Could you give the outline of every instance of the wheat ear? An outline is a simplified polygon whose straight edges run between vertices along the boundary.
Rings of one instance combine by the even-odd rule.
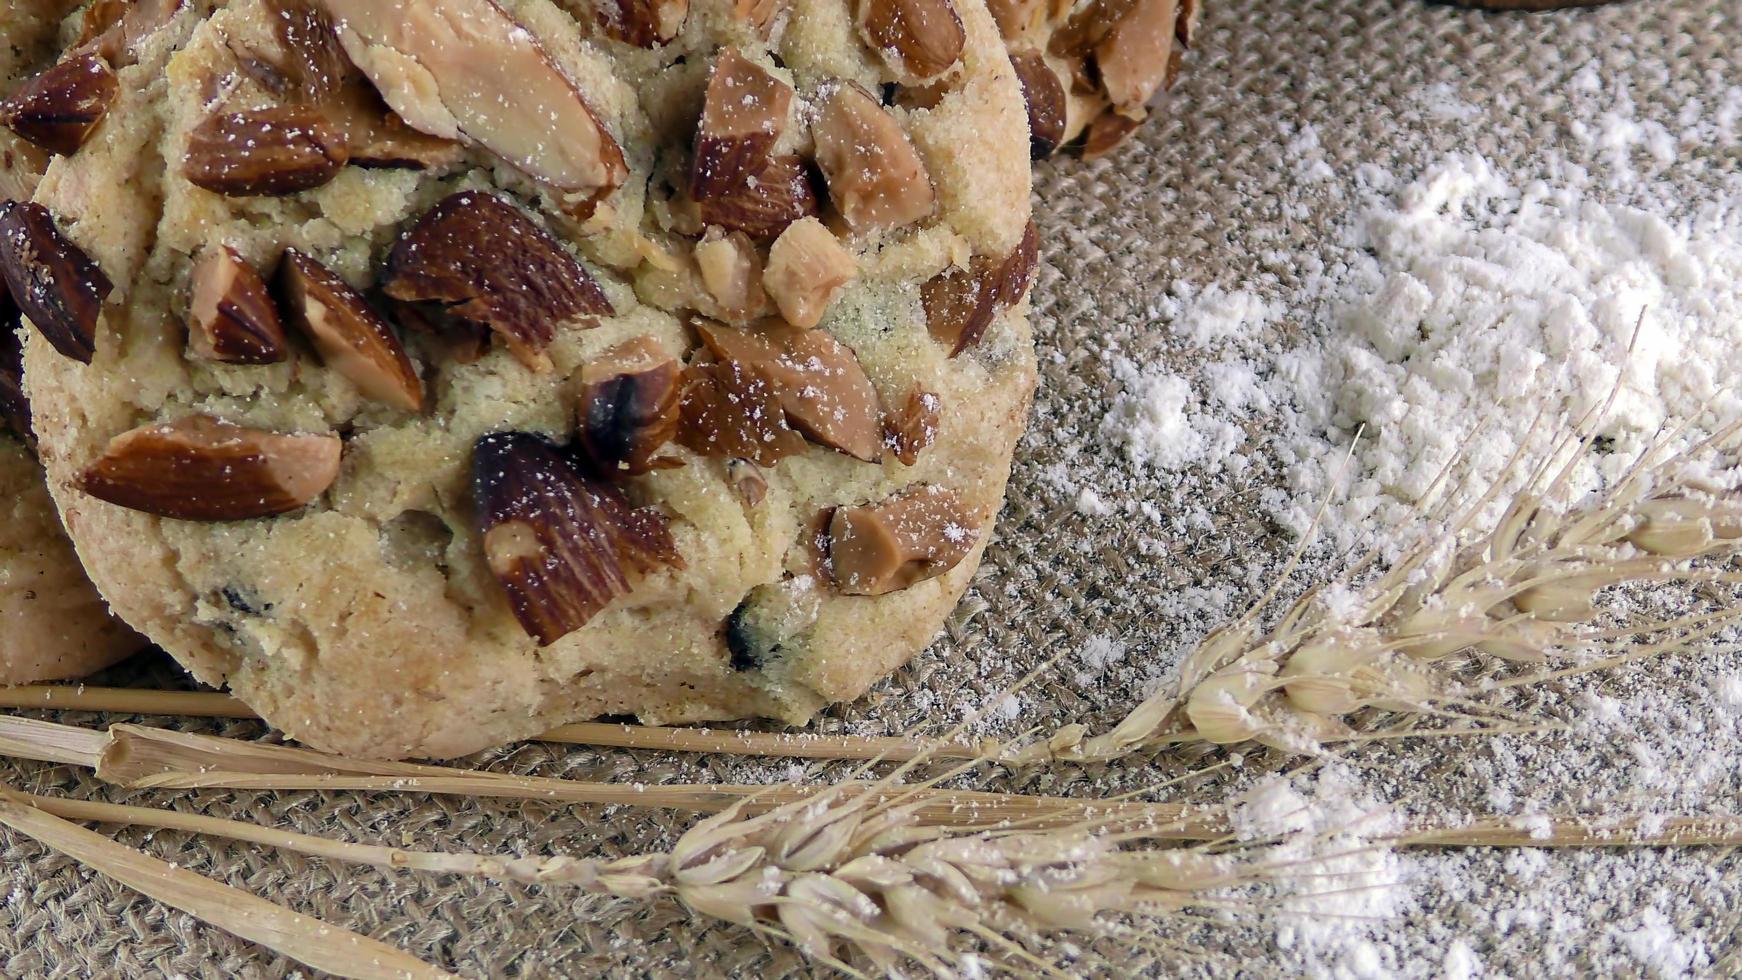
[[[1317,588],[1290,606],[1273,628],[1260,630],[1257,609],[1206,638],[1181,664],[1178,683],[1146,699],[1112,730],[1097,736],[1074,724],[1007,756],[1015,764],[1050,760],[1105,761],[1173,742],[1262,743],[1293,752],[1313,752],[1324,742],[1358,738],[1349,717],[1370,708],[1401,712],[1409,721],[1440,716],[1476,722],[1478,732],[1506,717],[1492,697],[1505,689],[1689,648],[1742,618],[1731,610],[1598,626],[1612,611],[1597,601],[1611,587],[1653,583],[1734,584],[1742,577],[1711,566],[1742,551],[1742,501],[1730,486],[1712,482],[1693,460],[1730,451],[1739,427],[1732,425],[1689,449],[1670,450],[1683,431],[1664,433],[1622,476],[1592,498],[1554,506],[1595,435],[1590,416],[1551,450],[1490,526],[1478,530],[1476,519],[1502,490],[1492,486],[1448,520],[1442,534],[1428,538],[1379,575],[1336,596]],[[1500,682],[1467,686],[1447,667],[1467,657],[1546,668]],[[1378,559],[1371,555],[1349,573],[1354,581]]]

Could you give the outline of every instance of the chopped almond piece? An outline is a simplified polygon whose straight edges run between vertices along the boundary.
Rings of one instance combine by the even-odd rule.
[[[812,128],[816,146],[816,161],[824,174],[834,205],[854,232],[905,227],[930,215],[935,207],[935,194],[923,162],[897,120],[885,110],[878,101],[855,84],[840,83],[822,104]]]
[[[119,435],[109,443],[103,455],[84,471],[79,485],[85,493],[116,505],[164,517],[193,521],[235,521],[269,517],[300,509],[326,490],[338,477],[342,445],[337,435],[290,435],[250,429],[203,414],[172,422],[151,424]]]
[[[997,316],[1021,300],[1031,286],[1038,261],[1037,231],[1031,220],[1015,252],[1000,261],[991,261],[977,256],[969,270],[952,270],[927,281],[921,291],[929,331],[935,340],[944,345],[953,357],[976,345]]]
[[[1141,121],[1116,112],[1106,112],[1094,118],[1087,126],[1082,146],[1082,154],[1085,159],[1095,159],[1105,155],[1120,145],[1141,125]]]
[[[877,462],[882,455],[881,408],[878,396],[853,351],[825,331],[806,330],[780,324],[747,330],[702,321],[696,328],[706,346],[724,362],[744,366],[771,382],[788,423],[812,441],[866,462]]]
[[[733,49],[724,49],[716,62],[708,85],[696,140],[690,178],[690,194],[697,202],[706,202],[749,184],[766,168],[772,148],[786,126],[794,93],[790,86]]]
[[[283,361],[287,353],[286,335],[269,291],[258,272],[235,250],[227,246],[208,247],[192,270],[189,327],[190,350],[198,357],[223,363],[260,365]]]
[[[1051,155],[1065,139],[1067,121],[1067,101],[1062,82],[1038,51],[1013,52],[1012,59],[1024,97],[1028,116],[1032,159],[1039,160]]]
[[[743,232],[755,239],[765,241],[775,238],[794,222],[818,213],[817,195],[810,175],[803,162],[796,156],[770,157],[765,167],[753,180],[728,188],[698,206],[699,219],[706,224]]]
[[[602,474],[638,475],[655,468],[654,455],[677,434],[681,389],[680,368],[675,358],[649,337],[640,337],[612,348],[582,368],[579,379],[579,443],[589,462]]]
[[[807,218],[791,225],[771,246],[763,284],[788,324],[807,329],[815,327],[842,290],[857,274],[857,260],[821,222],[814,218]]]
[[[342,135],[325,116],[308,108],[277,107],[215,115],[191,130],[182,173],[192,183],[207,190],[231,196],[284,195],[320,187],[334,179],[350,158]]]
[[[689,0],[601,0],[597,12],[598,23],[606,35],[616,40],[642,48],[652,48],[669,42],[681,32],[689,11]]]
[[[1102,86],[1113,106],[1123,114],[1140,117],[1144,106],[1166,81],[1173,59],[1177,19],[1176,0],[1137,0],[1095,47],[1095,60]]]
[[[403,346],[390,325],[353,288],[324,265],[293,248],[285,253],[280,274],[280,291],[286,317],[311,340],[326,366],[352,382],[365,396],[408,412],[422,412],[424,401],[423,386]]]
[[[59,230],[50,211],[38,204],[0,200],[0,274],[14,302],[40,334],[62,355],[88,365],[95,353],[95,335],[103,305],[114,287],[109,279],[91,258]]]
[[[744,322],[766,310],[767,297],[764,291],[764,274],[761,257],[752,241],[742,231],[721,235],[717,229],[710,229],[710,235],[695,246],[694,256],[704,287],[725,314],[722,318],[735,322]]]
[[[698,362],[685,369],[678,443],[696,452],[713,457],[746,459],[764,467],[773,467],[786,457],[802,454],[808,449],[805,439],[789,425],[776,384],[750,366],[727,360]]]
[[[452,315],[491,328],[523,363],[533,370],[549,369],[546,351],[559,326],[583,316],[612,314],[611,304],[591,275],[555,238],[517,208],[493,194],[467,190],[447,197],[405,232],[387,256],[384,292],[400,302],[441,302]]]
[[[759,36],[766,39],[775,19],[787,6],[787,0],[733,0],[733,17],[739,21],[747,24],[756,30]]]
[[[92,51],[117,69],[137,63],[141,44],[167,24],[184,5],[185,0],[95,0],[82,15],[80,35],[73,48]]]
[[[503,587],[518,623],[544,647],[584,626],[613,601],[632,592],[641,579],[662,569],[684,567],[665,517],[653,510],[635,508],[615,485],[584,473],[567,453],[543,437],[526,433],[501,433],[482,437],[475,448],[473,467],[474,496],[487,564]]]
[[[926,391],[916,386],[901,410],[890,414],[885,421],[885,440],[892,453],[903,465],[914,466],[920,453],[935,441],[940,419],[940,398],[934,393]]]
[[[918,85],[942,76],[960,62],[966,40],[961,19],[949,0],[856,0],[856,21],[861,36],[869,47],[877,51],[902,85]]]
[[[444,139],[468,138],[563,193],[570,205],[580,208],[618,188],[629,172],[620,148],[572,81],[558,68],[535,37],[490,0],[429,0],[413,4],[382,3],[377,0],[320,0],[332,17],[344,50],[392,108],[412,128]]]
[[[973,552],[980,529],[954,490],[925,484],[902,492],[875,505],[837,508],[828,522],[826,559],[829,576],[838,592],[850,595],[883,595],[947,573]]]
[[[70,156],[85,144],[108,111],[118,94],[118,82],[110,66],[95,54],[84,54],[56,64],[23,84],[12,96],[0,103],[0,124],[12,129],[18,136],[51,153]]]
[[[728,481],[745,505],[753,509],[759,506],[766,498],[769,489],[767,481],[760,468],[748,459],[730,459],[726,465]]]

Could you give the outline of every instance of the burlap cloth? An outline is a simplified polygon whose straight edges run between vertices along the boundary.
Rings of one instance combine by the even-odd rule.
[[[1046,264],[1034,294],[1043,373],[1034,428],[1017,462],[1007,507],[980,580],[938,644],[871,697],[819,723],[826,728],[881,732],[935,719],[1001,689],[1047,654],[1078,649],[1092,635],[1122,638],[1136,657],[1167,657],[1216,621],[1172,622],[1152,614],[1153,599],[1185,588],[1261,583],[1291,543],[1246,504],[1271,477],[1190,474],[1154,479],[1153,499],[1181,493],[1216,501],[1217,528],[1163,534],[1168,554],[1143,557],[1126,522],[1085,520],[1046,469],[1111,467],[1113,451],[1089,441],[1083,457],[1061,460],[1059,431],[1092,431],[1117,385],[1090,351],[1116,346],[1140,362],[1182,358],[1148,311],[1173,282],[1292,285],[1320,233],[1349,203],[1312,194],[1286,148],[1301,122],[1314,126],[1331,166],[1344,172],[1366,162],[1407,177],[1450,151],[1474,150],[1523,168],[1546,145],[1577,161],[1601,151],[1570,136],[1576,124],[1564,91],[1576,70],[1591,64],[1630,87],[1637,117],[1670,120],[1694,100],[1742,77],[1742,5],[1733,0],[1676,0],[1543,15],[1480,14],[1410,0],[1219,0],[1209,3],[1201,43],[1159,121],[1119,153],[1091,164],[1065,158],[1039,167],[1036,208]],[[801,958],[746,932],[691,919],[680,907],[577,898],[572,893],[340,867],[268,850],[124,830],[121,840],[472,976],[805,976]],[[12,833],[1,833],[0,972],[8,976],[121,976],[276,977],[296,973],[296,965],[133,894]],[[689,816],[414,797],[213,792],[148,799],[307,832],[398,844],[499,851],[625,854],[663,846]],[[588,779],[698,781],[816,777],[822,769],[522,744],[472,761],[499,769]],[[1737,868],[1727,856],[1687,851],[1624,859],[1584,856],[1599,892],[1610,860],[1663,882],[1693,866],[1704,882],[1680,913],[1723,929],[1737,919]],[[1554,942],[1573,965],[1610,919],[1628,912],[1624,895],[1592,906],[1591,919],[1552,933],[1472,927],[1467,936],[1489,968],[1516,976],[1537,974],[1543,945]],[[1108,722],[1138,694],[1060,670],[1024,699],[1023,723]],[[1482,748],[1436,742],[1367,756],[1377,776],[1400,775],[1427,801],[1466,802],[1456,754]],[[1068,794],[1154,777],[1130,766],[1112,770],[1062,769],[983,778],[984,785]],[[1274,926],[1215,929],[1198,940],[1259,976],[1292,969],[1273,949]],[[1742,165],[1735,150],[1698,149],[1654,166],[1664,189],[1693,191]],[[1400,945],[1419,949],[1465,913],[1458,899],[1425,888],[1420,906],[1387,927]],[[7,781],[44,792],[127,798],[65,767],[4,763]],[[1503,903],[1508,866],[1500,856],[1469,860],[1470,893]],[[1476,122],[1449,122],[1429,110],[1435,92],[1490,109]],[[1168,975],[1214,969],[1132,951],[1128,972]],[[153,662],[128,667],[109,682],[176,684],[173,667]],[[191,730],[258,737],[257,724],[176,721]],[[1208,781],[1183,788],[1186,798],[1215,795]],[[94,725],[106,718],[61,715],[59,719]]]

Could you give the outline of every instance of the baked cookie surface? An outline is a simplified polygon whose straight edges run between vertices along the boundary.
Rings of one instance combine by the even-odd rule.
[[[92,576],[121,615],[209,683],[224,684],[288,733],[325,749],[372,756],[453,756],[579,718],[621,713],[660,723],[769,716],[800,724],[827,703],[855,697],[927,644],[968,583],[993,525],[1035,379],[1024,297],[1033,271],[1025,113],[1014,74],[986,9],[964,1],[942,23],[830,0],[585,5],[457,0],[401,5],[345,0],[140,3],[61,59],[75,89],[107,69],[116,83],[26,204],[0,212],[0,261],[33,326],[24,361],[52,491]]]
[[[26,444],[29,436],[28,409],[21,389],[19,319],[7,291],[0,286],[0,685],[78,677],[109,665],[140,648],[143,640],[108,616],[106,605],[86,576],[54,510],[38,462]],[[12,6],[0,27],[0,91],[52,60],[58,44],[58,28],[71,3],[25,3]],[[29,197],[45,161],[44,154],[8,131],[0,130],[0,200]]]

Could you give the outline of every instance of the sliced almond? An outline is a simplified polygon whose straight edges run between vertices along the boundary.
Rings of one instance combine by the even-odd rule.
[[[237,521],[275,516],[302,508],[332,485],[339,473],[342,444],[336,435],[291,435],[251,429],[202,414],[171,422],[146,425],[113,438],[102,456],[83,471],[79,486],[87,494],[115,505],[163,517],[193,521]]]
[[[954,490],[924,484],[902,492],[874,505],[837,508],[829,520],[826,543],[827,567],[835,589],[843,594],[875,596],[897,591],[949,572],[971,554],[978,539],[979,527]]]
[[[18,330],[20,323],[20,312],[5,289],[0,289],[0,425],[10,430],[29,445],[35,445],[28,399],[23,389],[22,338]]]
[[[343,279],[316,260],[293,248],[286,252],[280,270],[280,294],[286,318],[310,339],[326,366],[352,382],[367,397],[409,412],[421,412],[424,404],[424,388],[402,344],[392,327]]]
[[[182,174],[197,187],[231,196],[285,195],[319,187],[331,181],[350,159],[343,135],[321,112],[301,107],[276,107],[212,116],[190,131]]]
[[[929,216],[935,208],[935,194],[924,164],[898,121],[870,95],[853,83],[838,83],[822,105],[812,127],[816,148],[816,161],[824,174],[833,204],[855,232],[903,227]]]
[[[611,348],[582,368],[579,379],[579,445],[591,465],[602,474],[638,475],[655,468],[654,455],[677,435],[681,390],[681,369],[676,359],[651,338],[640,337]]]
[[[82,14],[80,36],[73,46],[75,50],[94,52],[117,69],[137,63],[142,44],[167,24],[184,5],[184,0],[96,0]]]
[[[759,315],[767,309],[768,297],[764,290],[764,274],[762,258],[751,239],[742,232],[719,233],[718,229],[710,229],[709,236],[695,246],[693,255],[704,286],[724,315],[719,317],[730,322],[745,322]]]
[[[807,448],[806,439],[789,425],[776,384],[752,366],[727,360],[696,362],[684,370],[678,443],[698,453],[719,458],[750,460],[762,467],[773,467],[786,457],[803,454]]]
[[[83,54],[62,61],[29,80],[0,105],[0,124],[12,129],[20,137],[52,153],[70,156],[85,144],[108,111],[118,94],[118,82],[109,65],[95,54]]]
[[[1051,155],[1065,139],[1067,120],[1067,98],[1062,82],[1038,51],[1012,52],[1011,58],[1025,101],[1028,117],[1032,159],[1039,160]]]
[[[341,43],[354,64],[367,76],[391,108],[413,129],[445,139],[467,138],[563,193],[577,208],[617,189],[629,174],[621,149],[573,82],[555,64],[536,37],[490,0],[437,0],[405,5],[368,0],[319,0],[333,18]]]
[[[684,566],[664,517],[654,510],[634,508],[615,485],[583,473],[566,453],[541,436],[525,433],[501,433],[480,438],[474,453],[473,480],[478,518],[487,564],[503,587],[514,614],[525,631],[545,647],[581,628],[614,600],[629,594],[646,574]]]
[[[954,357],[977,344],[997,316],[1021,300],[1032,284],[1038,260],[1038,240],[1035,225],[1030,221],[1016,250],[1001,260],[992,261],[978,256],[967,270],[952,270],[927,281],[921,291],[929,332]]]
[[[879,461],[882,454],[881,407],[877,393],[852,350],[824,331],[805,330],[778,323],[747,330],[702,321],[696,328],[704,343],[722,361],[743,366],[772,383],[787,422],[809,440],[867,462]]]
[[[960,63],[966,40],[962,21],[949,0],[856,0],[856,22],[862,40],[881,55],[899,83],[906,85],[922,84],[941,76]]]
[[[706,202],[745,186],[765,170],[773,146],[788,122],[793,94],[791,87],[732,48],[725,48],[716,60],[707,89],[695,144],[690,179],[690,194],[697,202]]]
[[[795,156],[778,156],[769,159],[762,171],[753,178],[738,185],[720,188],[714,196],[697,206],[700,222],[734,231],[742,231],[754,239],[764,241],[775,238],[794,222],[818,213],[818,200],[810,175],[802,160]]]
[[[257,365],[283,362],[288,352],[285,332],[269,290],[257,271],[234,248],[216,245],[205,250],[191,272],[191,297],[188,322],[190,347],[195,356],[224,363]]]
[[[653,48],[669,42],[681,32],[689,11],[689,0],[600,0],[597,13],[600,26],[606,35],[618,41],[642,48]]]
[[[1141,110],[1165,83],[1174,60],[1173,53],[1178,19],[1177,0],[1136,0],[1095,48],[1095,61],[1103,89],[1111,103],[1126,114],[1141,117]]]
[[[109,279],[87,254],[59,231],[50,212],[39,204],[0,201],[0,272],[13,300],[30,322],[62,355],[83,363],[90,364],[95,351],[95,333],[104,302],[113,288]]]
[[[612,315],[613,307],[587,270],[551,235],[520,210],[498,196],[468,190],[448,196],[403,234],[386,258],[385,294],[399,301],[442,303],[449,314],[490,328],[526,366],[535,370],[548,369],[547,349],[558,327],[583,316]]]
[[[893,455],[904,465],[913,466],[920,453],[935,441],[940,419],[941,402],[938,395],[915,386],[901,410],[889,414],[885,420],[885,440]]]
[[[771,246],[763,283],[785,320],[794,326],[807,329],[815,327],[844,287],[857,275],[857,260],[821,222],[814,218],[807,218],[791,225]]]

